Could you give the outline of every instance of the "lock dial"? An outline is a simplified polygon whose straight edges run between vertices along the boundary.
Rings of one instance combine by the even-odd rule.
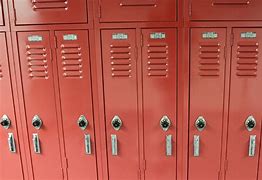
[[[3,128],[7,129],[11,126],[11,122],[8,116],[7,115],[3,115],[0,121],[0,124]]]
[[[160,125],[163,130],[166,131],[170,128],[171,124],[171,122],[169,118],[167,117],[169,116],[163,116],[160,121]]]
[[[256,121],[254,117],[252,116],[250,116],[246,119],[245,124],[245,125],[248,131],[252,131],[256,126]]]
[[[114,116],[114,118],[112,120],[111,124],[113,128],[117,131],[120,130],[121,126],[122,128],[122,121],[119,116]]]
[[[85,116],[83,115],[81,115],[78,119],[77,123],[80,129],[85,130],[87,127],[89,123]]]
[[[196,121],[195,123],[195,127],[196,127],[198,131],[203,131],[206,127],[207,124],[206,121],[203,116],[199,116]]]
[[[33,127],[39,130],[42,126],[43,123],[41,119],[38,115],[35,115],[33,118],[32,123]]]

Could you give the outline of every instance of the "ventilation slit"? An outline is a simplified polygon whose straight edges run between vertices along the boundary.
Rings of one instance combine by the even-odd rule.
[[[248,77],[257,76],[257,72],[258,58],[259,50],[258,52],[259,44],[256,42],[240,42],[238,43],[237,52],[237,73],[235,73],[239,76],[246,76]]]
[[[206,42],[200,44],[199,53],[200,60],[199,63],[199,75],[202,76],[219,76],[220,66],[220,60],[221,46],[219,43],[215,42]]]
[[[63,10],[67,10],[68,8],[68,0],[60,0],[46,1],[32,0],[32,6],[33,10],[56,10],[60,9]]]
[[[119,44],[119,43],[116,45],[110,45],[111,61],[111,67],[112,77],[131,77],[131,73],[132,69],[131,62],[132,58],[131,57],[131,48],[130,44]]]
[[[0,63],[0,79],[2,79],[3,78],[2,65]]]
[[[155,77],[167,77],[168,75],[168,45],[164,44],[148,44],[147,47],[148,60],[147,65],[148,76]]]
[[[35,79],[33,78],[40,79],[48,79],[48,73],[47,54],[46,49],[44,46],[38,45],[27,45],[26,50],[27,48],[27,53],[26,51],[27,57],[28,66],[29,76],[30,78]]]
[[[63,76],[66,78],[83,78],[83,73],[82,54],[80,45],[76,44],[62,44],[61,46],[62,64],[63,72]]]

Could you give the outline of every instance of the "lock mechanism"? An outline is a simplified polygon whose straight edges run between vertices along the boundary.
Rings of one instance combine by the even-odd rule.
[[[33,127],[34,127],[39,130],[41,127],[43,123],[41,119],[38,115],[35,115],[33,118],[32,123]]]
[[[198,131],[203,131],[205,128],[207,124],[206,121],[203,116],[199,116],[196,121],[195,123],[195,127],[196,127]]]
[[[81,115],[78,119],[77,124],[78,122],[78,127],[79,125],[80,129],[85,130],[87,127],[89,123],[85,116],[83,115]]]
[[[167,131],[170,127],[171,126],[171,122],[169,118],[167,117],[169,116],[163,116],[160,121],[160,125],[163,130],[163,131]]]
[[[114,116],[114,118],[112,120],[111,124],[113,128],[117,131],[121,129],[119,128],[121,128],[123,123],[122,122],[122,121],[119,116]]]
[[[253,116],[249,116],[245,122],[245,125],[248,131],[252,131],[256,126],[256,121],[254,117]]]
[[[11,126],[11,122],[8,116],[7,115],[3,115],[0,121],[1,126],[6,129],[7,129]]]

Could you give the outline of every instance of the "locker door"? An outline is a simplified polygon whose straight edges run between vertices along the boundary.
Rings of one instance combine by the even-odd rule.
[[[62,112],[64,133],[66,149],[66,155],[68,163],[68,173],[69,179],[84,179],[97,180],[96,171],[96,164],[95,147],[94,130],[92,106],[91,86],[90,67],[88,33],[87,31],[56,31],[57,45],[57,58],[59,78]]]
[[[2,0],[0,2],[0,25],[4,25],[3,14],[3,5]]]
[[[224,52],[226,37],[226,30],[222,28],[194,28],[191,33],[191,61],[190,84],[190,113],[189,136],[189,175],[188,179],[193,180],[213,180],[218,179],[220,168],[221,142],[222,138],[223,105],[225,66],[225,56]]]
[[[235,179],[242,180],[257,180],[257,175],[260,146],[261,122],[262,114],[261,110],[262,104],[260,100],[262,97],[261,93],[262,91],[262,64],[259,62],[262,57],[261,53],[262,51],[261,47],[262,39],[262,29],[254,29],[250,28],[246,29],[234,29],[234,43],[232,51],[231,89],[230,98],[228,141],[228,152],[227,157],[228,163],[227,180]]]
[[[135,41],[136,37],[135,30],[129,29],[122,29],[120,30],[102,30],[102,37],[103,69],[104,83],[105,107],[106,120],[107,142],[109,178],[113,180],[134,180],[138,179],[139,165],[139,137],[137,103],[137,82],[136,67],[137,63],[136,54],[136,43]]]
[[[22,77],[26,114],[32,162],[33,166],[34,176],[37,180],[55,179],[59,180],[62,179],[62,172],[59,141],[57,117],[56,111],[53,76],[53,71],[49,38],[49,32],[18,32],[18,41],[20,57],[20,62]]]
[[[100,0],[101,12],[101,22],[115,22],[136,21],[176,21],[177,8],[177,4],[176,0]]]
[[[191,19],[194,20],[262,20],[262,15],[260,11],[262,7],[262,1],[260,0],[191,0],[191,8],[192,10],[191,15]]]
[[[17,179],[23,179],[23,175],[21,163],[20,154],[19,144],[16,126],[16,120],[14,112],[13,98],[10,80],[8,57],[7,53],[5,33],[0,33],[0,46],[1,50],[0,57],[0,101],[1,99],[0,108],[0,166],[0,179],[6,180]]]
[[[38,24],[42,24],[73,23],[87,23],[87,4],[86,0],[13,0],[16,16],[16,25]]]
[[[176,91],[176,74],[177,48],[176,29],[142,29],[143,39],[143,79],[144,113],[144,134],[146,169],[145,173],[146,175],[146,179],[155,180],[163,179],[168,180],[176,180]]]

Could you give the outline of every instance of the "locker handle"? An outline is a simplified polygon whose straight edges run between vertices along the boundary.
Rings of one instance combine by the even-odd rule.
[[[15,153],[16,152],[16,148],[15,141],[13,133],[8,133],[8,137],[9,151],[13,153]]]
[[[125,0],[128,2],[121,2],[120,5],[121,7],[125,7],[126,5],[126,7],[131,6],[135,7],[136,6],[146,6],[155,7],[158,5],[154,2],[137,2],[129,1]]]
[[[200,155],[200,136],[198,135],[194,135],[194,157],[199,157]]]
[[[91,138],[90,134],[85,134],[85,150],[87,155],[91,155],[92,154],[91,145]]]
[[[252,135],[250,136],[249,147],[249,157],[254,157],[255,156],[256,142],[256,135]]]
[[[250,3],[250,1],[248,1],[244,0],[246,1],[232,2],[228,1],[230,2],[223,1],[225,2],[213,2],[213,5],[234,5],[232,6],[239,5],[249,5]]]
[[[112,150],[112,154],[113,156],[117,156],[118,154],[118,141],[117,143],[118,139],[117,141],[117,135],[111,135],[111,140]]]
[[[34,151],[36,154],[40,154],[41,152],[40,142],[38,134],[34,133],[33,135],[33,139]]]
[[[172,144],[172,135],[167,135],[166,138],[166,156],[172,156],[172,149],[173,151]]]

